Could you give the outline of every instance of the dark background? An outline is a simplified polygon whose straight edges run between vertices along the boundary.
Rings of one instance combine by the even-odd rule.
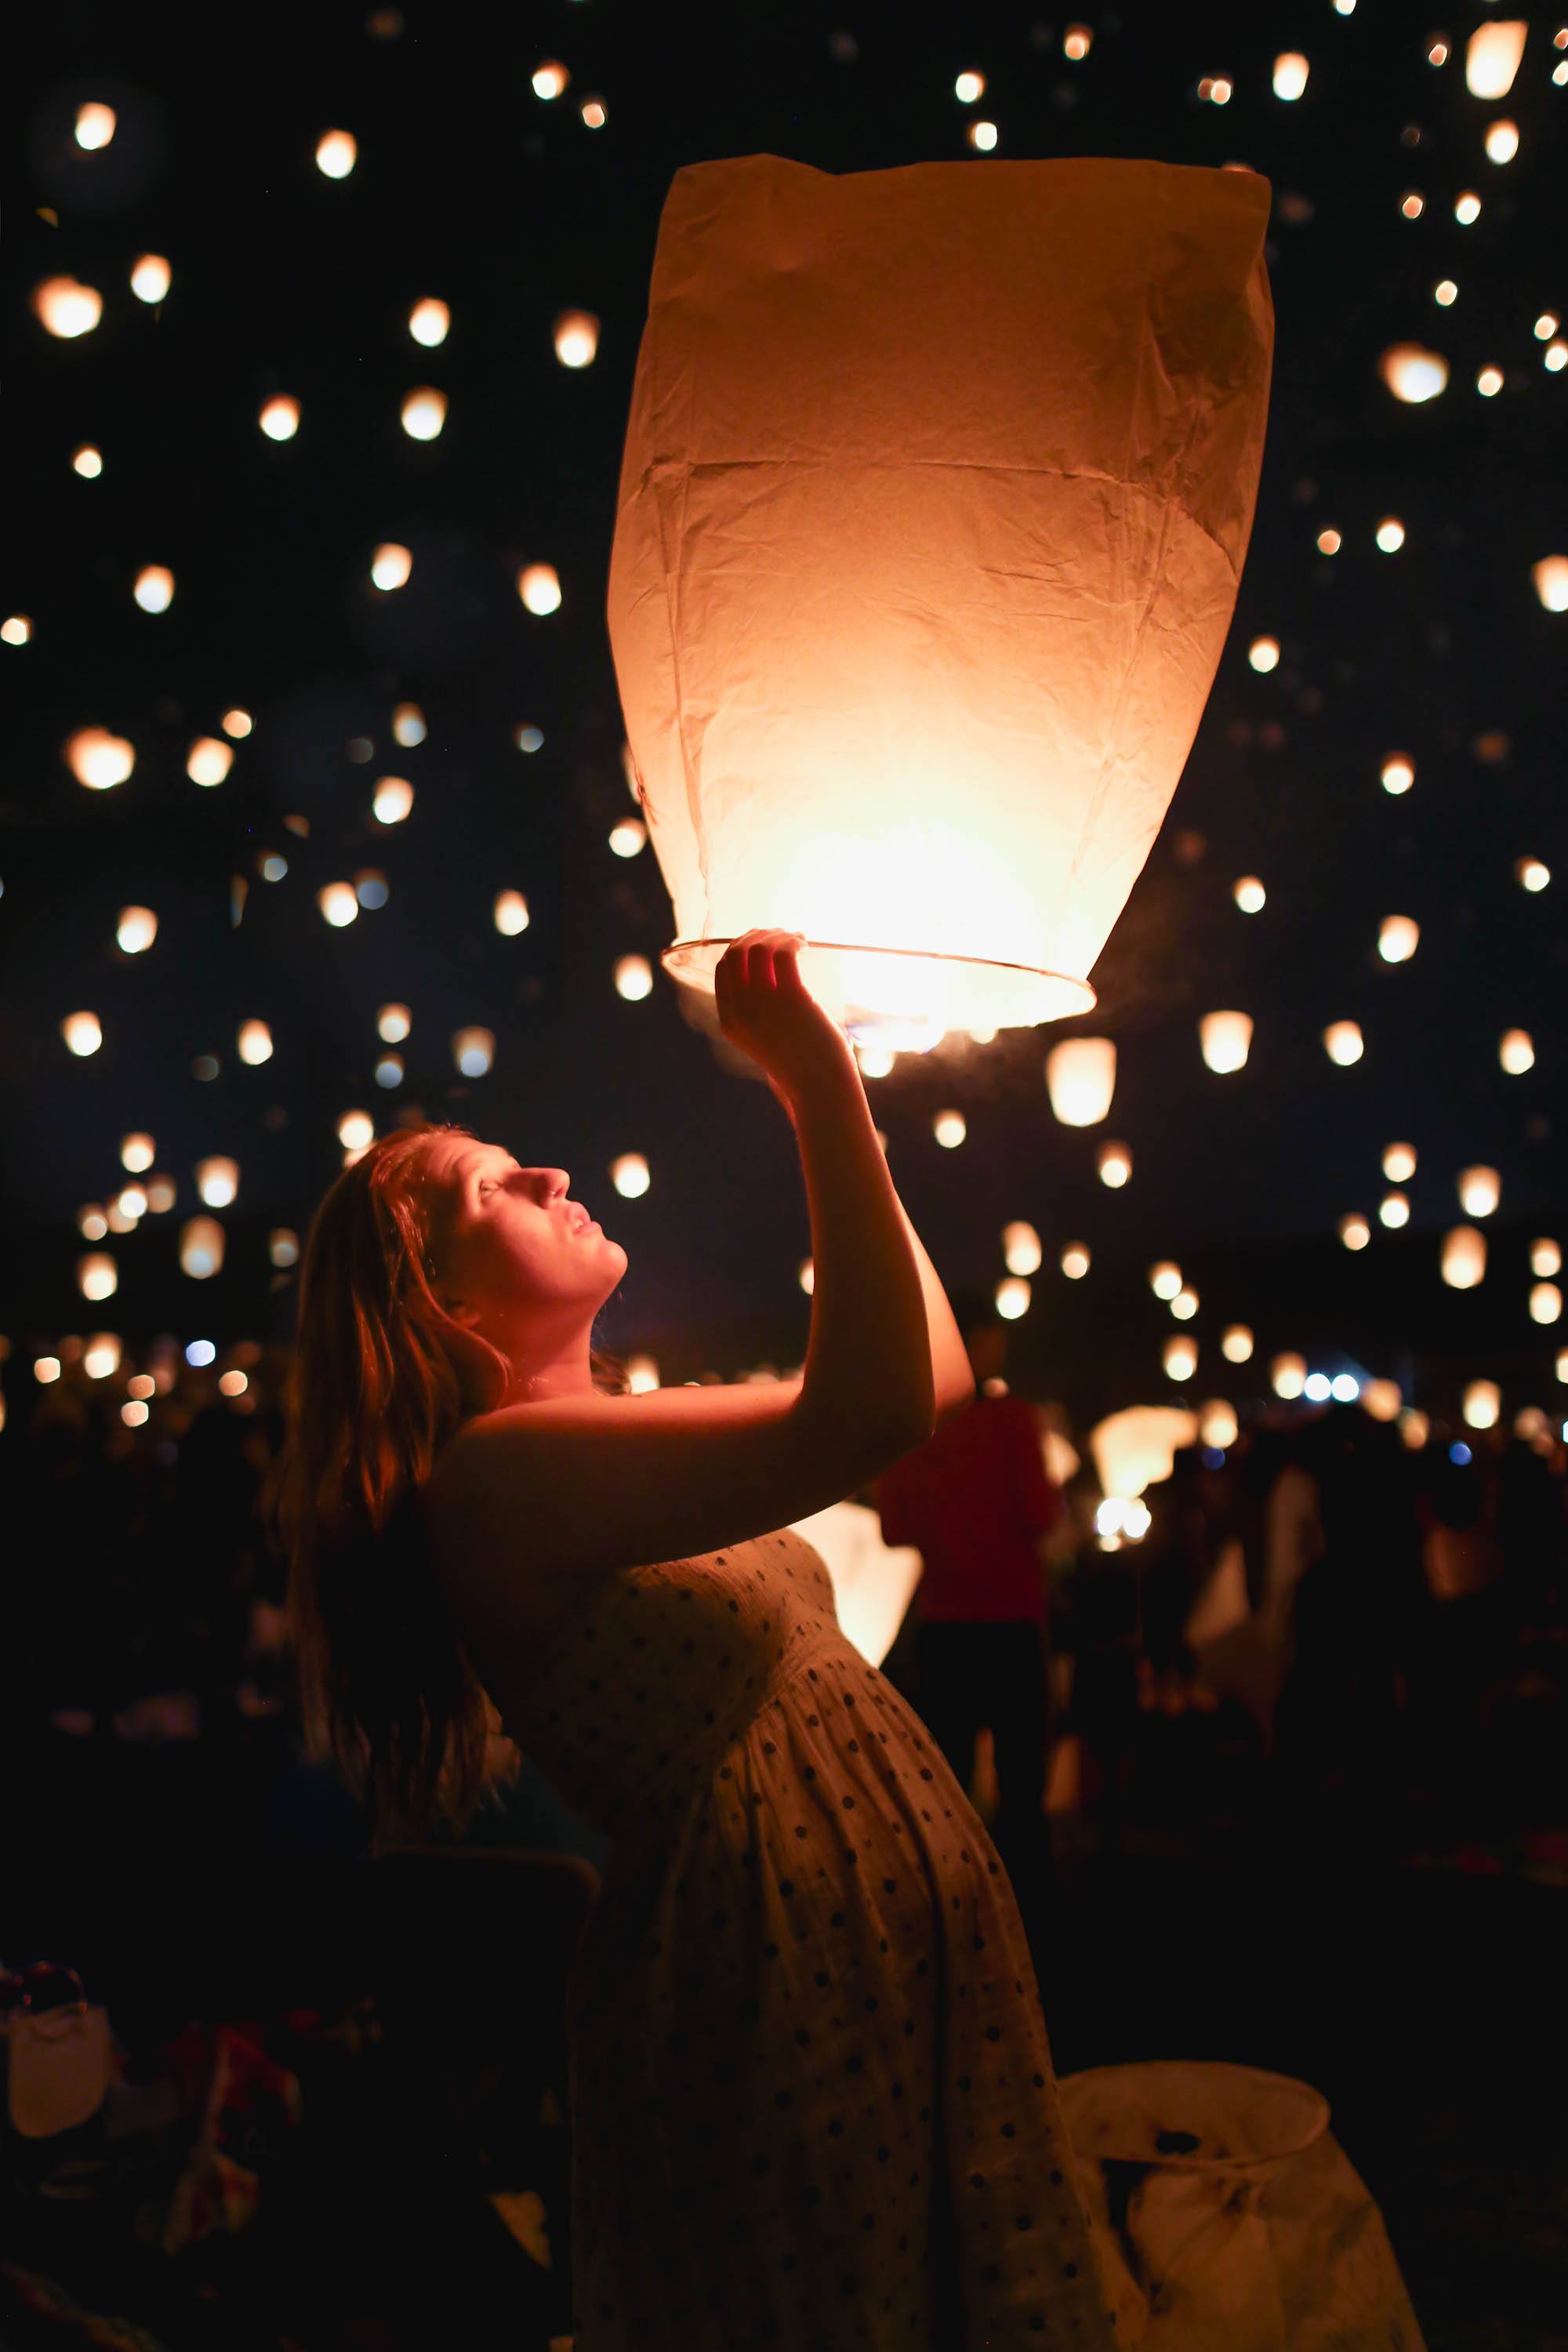
[[[1568,547],[1562,450],[1568,375],[1547,372],[1534,319],[1568,306],[1555,16],[1539,10],[1509,100],[1483,105],[1464,86],[1465,11],[1435,69],[1426,6],[1089,10],[1090,55],[1064,59],[1065,16],[1003,6],[661,8],[561,0],[507,11],[411,6],[378,38],[375,12],[331,5],[216,13],[60,5],[31,20],[32,68],[5,78],[7,505],[0,603],[33,619],[34,643],[0,648],[11,713],[0,801],[0,1325],[13,1339],[7,1386],[70,1328],[236,1341],[289,1335],[294,1290],[268,1263],[268,1231],[304,1226],[341,1160],[335,1122],[353,1105],[387,1127],[411,1103],[571,1175],[630,1261],[597,1337],[679,1379],[804,1356],[810,1222],[784,1114],[688,1025],[657,960],[673,928],[651,846],[628,864],[605,846],[630,801],[604,604],[619,457],[661,202],[682,163],[764,150],[840,173],[968,155],[967,121],[995,121],[1000,158],[1103,153],[1258,168],[1276,192],[1268,253],[1279,340],[1264,474],[1234,629],[1172,813],[1095,973],[1095,1013],[953,1058],[910,1057],[868,1088],[900,1189],[951,1290],[993,1286],[1006,1221],[1032,1220],[1047,1254],[1009,1358],[1014,1384],[1090,1416],[1171,1391],[1159,1352],[1173,1327],[1144,1269],[1173,1255],[1201,1294],[1194,1397],[1262,1398],[1271,1353],[1299,1348],[1315,1368],[1393,1375],[1441,1422],[1470,1377],[1500,1379],[1506,1410],[1556,1403],[1555,1331],[1528,1318],[1530,1238],[1557,1230],[1563,1193],[1563,621],[1539,604],[1530,566]],[[76,1291],[77,1210],[121,1184],[120,1135],[151,1129],[179,1200],[118,1240],[119,1294],[91,1307]],[[1119,1082],[1104,1127],[1059,1128],[1043,1087],[1043,1051],[1075,1028],[1115,1037]],[[1458,1169],[1479,1160],[1502,1171],[1486,1283],[1460,1296],[1437,1278]],[[222,1276],[198,1286],[176,1266],[198,1159],[222,1150],[242,1168]],[[103,291],[100,328],[72,343],[47,336],[28,306],[34,285],[64,272]],[[1427,407],[1401,406],[1378,378],[1379,353],[1407,338],[1447,354],[1448,389]],[[86,724],[130,737],[137,768],[117,791],[85,792],[60,750]],[[1195,1023],[1216,1004],[1256,1016],[1247,1071],[1216,1079],[1201,1064]],[[256,721],[218,789],[185,777],[186,748],[237,702]],[[388,877],[389,903],[338,932],[318,914],[316,888],[371,865]],[[1381,1148],[1396,1136],[1419,1147],[1406,1231],[1377,1224]],[[376,1087],[374,1008],[391,997],[414,1008],[403,1087]],[[552,325],[567,307],[600,317],[595,364],[562,368]],[[496,1031],[492,1073],[456,1083],[447,1040],[467,1022]],[[409,440],[399,403],[424,382],[449,395],[439,439]],[[384,829],[368,814],[374,779],[391,772],[416,784],[413,818]],[[527,561],[557,567],[563,609],[531,616],[513,583]],[[70,133],[84,99],[120,110],[114,143],[86,155]],[[1423,926],[1414,963],[1384,967],[1374,944],[1386,912]],[[127,901],[159,912],[154,948],[122,957],[113,922]],[[141,252],[167,255],[174,285],[156,310],[128,290]],[[410,584],[384,597],[368,572],[379,541],[414,551]],[[255,420],[276,390],[302,402],[299,437],[275,446]],[[144,562],[174,571],[172,609],[144,615],[130,590]],[[408,338],[408,310],[433,293],[453,314],[437,351]],[[1337,1017],[1363,1024],[1365,1059],[1338,1070],[1319,1038]],[[359,140],[354,173],[329,182],[312,158],[329,127]],[[1272,96],[1272,57],[1298,47],[1312,68],[1298,103]],[[651,1000],[617,998],[614,961],[635,950],[656,965]],[[58,1023],[83,1005],[103,1020],[102,1051],[76,1060]],[[607,1163],[635,1149],[653,1169],[646,1198],[619,1201]],[[1111,1193],[1093,1173],[1107,1135],[1133,1147],[1132,1182]],[[531,927],[503,940],[489,911],[500,887],[526,892]],[[1516,1024],[1534,1037],[1535,1069],[1506,1077],[1496,1039]],[[274,1058],[247,1069],[234,1041],[247,1016],[271,1024]],[[1498,112],[1520,124],[1516,162],[1489,164],[1481,136]],[[1252,1365],[1225,1365],[1217,1334],[1233,1318],[1257,1330]],[[1391,750],[1415,756],[1415,788],[1396,801],[1377,782]],[[542,103],[529,79],[547,57],[570,68],[564,96]],[[1346,1253],[1333,1228],[1353,1208],[1373,1219],[1370,1248]],[[1265,878],[1268,908],[1243,918],[1229,893],[1242,873]],[[428,740],[397,747],[392,709],[418,703]],[[1283,647],[1277,671],[1255,675],[1246,647],[1265,630]],[[102,478],[78,479],[69,454],[85,438],[104,450]],[[931,1119],[961,1108],[969,1140],[944,1152]],[[1555,869],[1538,898],[1512,877],[1526,853]],[[1056,1270],[1069,1238],[1095,1254],[1082,1283]],[[963,68],[988,77],[978,107],[953,99]],[[1373,544],[1383,514],[1405,523],[1399,554]],[[1227,106],[1199,101],[1200,75],[1235,81]],[[1484,201],[1474,226],[1452,218],[1463,188]],[[1507,376],[1492,401],[1473,388],[1485,362]]]

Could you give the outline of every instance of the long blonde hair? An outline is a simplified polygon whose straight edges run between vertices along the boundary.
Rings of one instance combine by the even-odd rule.
[[[458,1634],[432,1564],[420,1496],[439,1454],[472,1408],[438,1331],[450,1320],[431,1289],[430,1238],[417,1180],[435,1138],[472,1135],[466,1128],[426,1123],[379,1138],[338,1175],[318,1206],[302,1253],[284,1440],[265,1506],[289,1568],[284,1623],[295,1661],[304,1741],[311,1761],[335,1761],[355,1800],[370,1808],[374,1847],[425,1838],[444,1822],[461,1833],[486,1793],[516,1779],[522,1761]],[[590,1350],[595,1387],[623,1394],[628,1379],[616,1359]],[[500,1350],[469,1331],[463,1336],[506,1378],[513,1369]]]

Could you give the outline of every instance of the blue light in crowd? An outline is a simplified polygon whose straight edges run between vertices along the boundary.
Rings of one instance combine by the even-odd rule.
[[[1342,1373],[1334,1378],[1331,1385],[1331,1394],[1335,1401],[1342,1402],[1350,1402],[1357,1400],[1360,1393],[1360,1383],[1354,1375]]]
[[[1461,1441],[1455,1441],[1448,1449],[1449,1460],[1459,1466],[1468,1465],[1472,1459],[1471,1449]]]
[[[209,1365],[215,1359],[216,1351],[215,1343],[207,1339],[195,1339],[189,1343],[184,1351],[187,1363],[197,1367]]]
[[[1223,1449],[1212,1446],[1205,1446],[1202,1453],[1202,1459],[1205,1466],[1212,1470],[1216,1470],[1224,1466],[1226,1456]]]
[[[1304,1392],[1307,1398],[1315,1402],[1326,1401],[1331,1393],[1331,1384],[1327,1376],[1319,1371],[1308,1375],[1304,1383]]]

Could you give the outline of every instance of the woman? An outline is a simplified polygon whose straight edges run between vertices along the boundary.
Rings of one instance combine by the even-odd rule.
[[[613,1846],[569,1990],[575,2352],[772,2345],[796,2352],[954,2352],[1114,2344],[1061,2120],[1031,1958],[1012,1889],[985,1832],[921,1722],[842,1636],[824,1562],[788,1526],[867,1484],[973,1394],[973,1376],[944,1296],[895,1194],[850,1047],[799,978],[797,935],[757,930],[726,950],[715,981],[722,1030],[760,1065],[795,1127],[809,1199],[816,1276],[808,1359],[796,1381],[621,1393],[590,1344],[594,1316],[622,1278],[626,1253],[576,1211],[564,1171],[530,1168],[451,1128],[384,1138],[337,1179],[315,1217],[300,1276],[297,1384],[281,1512],[305,1708],[384,1825],[416,1829],[440,1811],[460,1821],[515,1744]]]

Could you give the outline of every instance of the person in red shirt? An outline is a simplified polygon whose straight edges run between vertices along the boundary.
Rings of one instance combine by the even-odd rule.
[[[1012,1393],[986,1393],[986,1381],[1002,1382],[1006,1328],[994,1309],[972,1301],[957,1314],[977,1384],[973,1399],[880,1477],[871,1489],[886,1544],[917,1548],[924,1566],[913,1600],[913,1703],[965,1790],[972,1782],[976,1736],[983,1724],[992,1730],[1000,1801],[994,1840],[1021,1898],[1037,1897],[1049,1881],[1050,1843],[1044,1806],[1049,1734],[1047,1579],[1038,1544],[1062,1510],[1060,1493],[1047,1478],[1034,1407]]]

